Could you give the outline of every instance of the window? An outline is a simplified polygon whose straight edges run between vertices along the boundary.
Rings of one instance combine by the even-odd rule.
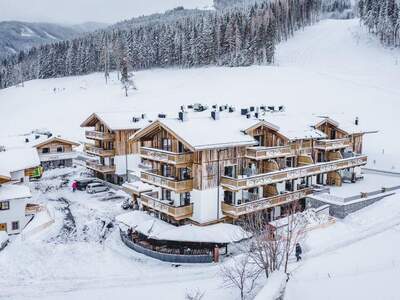
[[[165,138],[161,141],[163,142],[162,147],[163,150],[168,151],[172,151],[172,141],[169,139]]]
[[[59,146],[58,148],[57,146],[57,152],[64,152],[64,150],[63,146]]]
[[[170,166],[166,164],[162,164],[162,174],[160,175],[167,177],[171,177],[172,169],[171,171],[171,166]]]
[[[4,202],[0,202],[0,210],[8,210],[9,208],[9,201],[2,201]]]
[[[47,148],[42,148],[42,153],[49,153],[50,151],[50,149],[46,147]]]
[[[233,177],[234,177],[234,166],[225,166],[224,171],[224,176]]]
[[[184,151],[184,146],[180,141],[178,144],[178,151],[179,153],[183,153]]]
[[[19,230],[19,221],[15,221],[13,222],[12,223],[12,230]]]
[[[162,189],[162,200],[171,200],[171,191],[166,189]]]
[[[232,204],[233,202],[233,192],[229,191],[224,191],[224,202],[228,204]]]
[[[181,193],[180,196],[180,205],[182,206],[191,204],[190,203],[190,192],[184,192],[186,193]]]

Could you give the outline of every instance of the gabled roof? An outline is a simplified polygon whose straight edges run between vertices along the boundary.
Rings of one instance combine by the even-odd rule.
[[[79,146],[80,144],[73,141],[72,141],[59,137],[54,136],[47,139],[48,140],[41,141],[33,145],[33,146],[37,148],[53,142],[58,142],[71,145],[74,146]]]
[[[94,127],[95,123],[99,121],[105,125],[109,130],[137,130],[142,128],[149,124],[149,119],[145,118],[141,118],[141,114],[136,112],[97,112],[90,115],[80,126],[83,127]],[[134,122],[133,119],[134,117],[138,118],[138,122]]]
[[[16,149],[11,149],[6,151],[0,152],[0,170],[2,170],[10,173],[13,172],[33,168],[39,166],[40,162],[38,154],[36,148],[18,148]]]
[[[130,139],[137,140],[162,128],[174,136],[192,151],[197,150],[234,147],[235,146],[256,145],[257,141],[252,137],[244,133],[243,129],[259,121],[242,118],[222,118],[218,120],[214,120],[210,117],[191,117],[187,120],[182,122],[178,119],[160,119],[135,133]]]
[[[28,198],[32,196],[29,187],[25,186],[26,185],[14,184],[5,184],[1,186],[0,187],[0,201],[18,199]]]
[[[339,114],[335,114],[330,116],[315,116],[315,121],[314,127],[318,127],[326,122],[334,126],[339,130],[349,135],[352,134],[360,134],[375,133],[379,131],[369,128],[360,122],[357,126],[355,123],[355,118],[351,120],[348,115]]]

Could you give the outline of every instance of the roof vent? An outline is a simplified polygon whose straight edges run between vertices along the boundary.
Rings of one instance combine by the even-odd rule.
[[[25,138],[25,142],[28,143],[29,143],[29,139],[27,138]]]
[[[140,121],[140,118],[138,117],[133,117],[132,120],[132,122],[136,123]]]
[[[48,138],[52,137],[53,134],[51,132],[47,132],[46,134]]]
[[[36,140],[40,138],[40,135],[35,135],[35,138]]]
[[[258,119],[259,118],[259,114],[260,113],[256,112],[254,113],[254,117]]]
[[[230,106],[229,109],[230,114],[231,113],[235,111],[235,107]]]
[[[251,112],[255,110],[255,107],[253,106],[251,106],[250,109]]]
[[[220,106],[219,109],[220,112],[224,111],[225,107],[224,109],[224,106]]]
[[[178,113],[178,119],[182,121],[186,121],[187,119],[187,112],[182,111]]]
[[[213,107],[211,108],[216,109],[217,107],[217,105],[215,104],[211,106]]]
[[[242,108],[241,111],[241,115],[247,115],[248,111],[248,109],[246,108]]]
[[[217,111],[212,111],[211,114],[212,119],[217,120],[218,120],[220,116],[219,117],[219,112]]]
[[[266,106],[265,105],[261,105],[263,106],[260,106],[260,109],[264,111],[266,110]]]
[[[357,117],[356,116],[354,124],[357,126],[359,125],[359,118]]]
[[[208,107],[199,103],[195,103],[193,106],[194,111],[199,112],[200,112],[204,111],[208,109]]]
[[[144,114],[141,114],[141,118],[144,119],[146,118],[146,114],[142,113]]]
[[[285,111],[285,107],[283,106],[279,106],[278,109],[279,112],[281,112]]]
[[[158,118],[166,118],[166,114],[160,113],[158,114]]]
[[[187,108],[189,109],[193,109],[193,105],[188,105]]]
[[[275,111],[275,106],[268,106],[268,110],[271,111]]]
[[[251,115],[249,112],[246,116],[247,119],[250,119]]]

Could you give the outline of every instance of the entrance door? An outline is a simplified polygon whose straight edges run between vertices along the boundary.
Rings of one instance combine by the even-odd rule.
[[[7,231],[7,223],[0,223],[0,231]]]

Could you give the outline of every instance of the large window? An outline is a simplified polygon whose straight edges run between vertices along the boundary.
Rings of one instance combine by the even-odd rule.
[[[47,148],[42,148],[42,153],[49,153],[50,152],[50,148],[45,147]]]
[[[186,193],[181,193],[180,196],[180,205],[182,206],[191,204],[190,203],[190,192],[184,192]]]
[[[162,141],[162,149],[166,151],[172,151],[172,141],[170,139],[166,138],[165,137]]]
[[[9,201],[4,201],[0,202],[0,210],[8,210],[9,208]]]
[[[12,230],[19,230],[19,221],[15,221],[11,223],[12,227]]]
[[[64,152],[64,147],[63,146],[59,146],[58,148],[57,146],[57,152],[60,152],[58,153],[63,152]]]
[[[162,189],[162,200],[171,200],[171,191],[167,189]]]

